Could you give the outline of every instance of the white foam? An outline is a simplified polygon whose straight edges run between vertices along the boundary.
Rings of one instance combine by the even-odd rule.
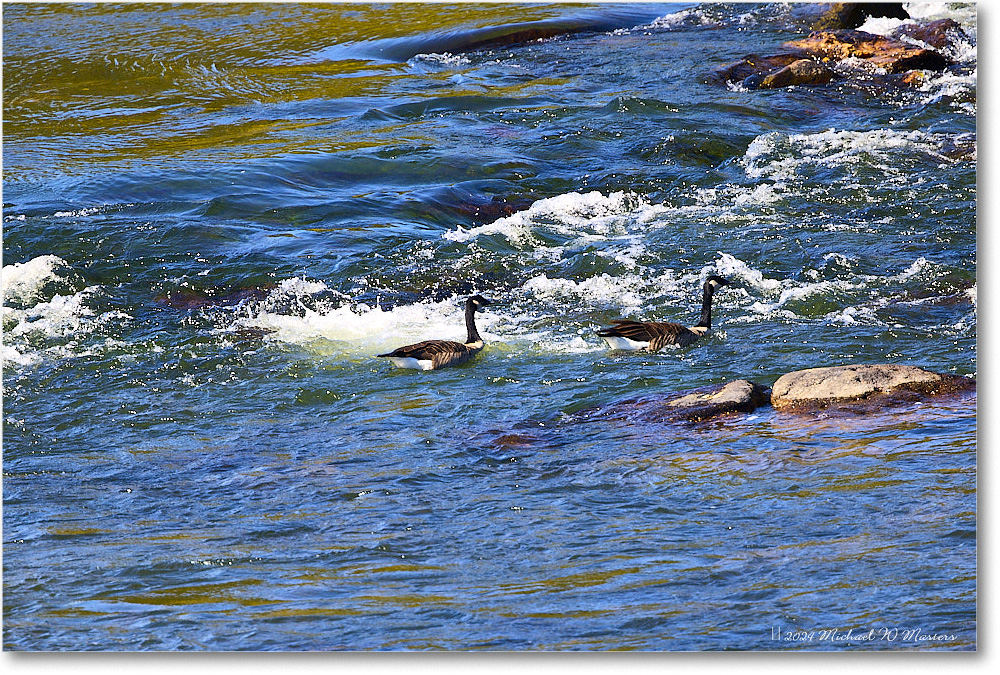
[[[520,289],[540,300],[557,300],[570,299],[574,302],[583,302],[592,306],[611,306],[625,308],[639,308],[653,290],[648,283],[639,275],[631,274],[620,276],[613,276],[606,274],[585,279],[579,282],[571,279],[551,278],[544,274],[530,278]]]
[[[702,272],[714,270],[734,283],[733,288],[743,294],[746,299],[754,298],[746,307],[746,313],[731,318],[732,323],[756,323],[762,320],[784,320],[795,321],[804,318],[796,311],[798,306],[816,296],[829,298],[840,297],[847,299],[855,296],[869,286],[874,277],[857,277],[822,280],[818,273],[808,274],[809,280],[767,278],[758,270],[728,254],[722,253],[718,261]],[[823,316],[826,321],[845,325],[860,323],[871,324],[879,322],[872,309],[868,307],[847,306]],[[829,253],[824,256],[824,260],[844,264],[848,263],[850,259],[838,253]]]
[[[876,316],[874,308],[868,307],[848,306],[841,310],[829,313],[824,317],[824,321],[835,324],[846,325],[880,325],[884,324]]]
[[[57,295],[47,302],[42,302],[20,311],[5,307],[4,314],[14,316],[19,322],[5,332],[9,336],[17,336],[29,333],[40,333],[48,337],[61,337],[73,334],[80,330],[84,318],[95,315],[85,304],[88,292],[84,291],[70,296]]]
[[[911,18],[921,23],[944,18],[950,18],[961,24],[965,31],[975,31],[977,23],[977,3],[925,2],[912,2],[903,5]]]
[[[781,201],[782,196],[777,187],[785,185],[781,183],[776,184],[762,183],[746,191],[742,191],[735,196],[734,205],[741,208],[769,205]]]
[[[545,231],[569,237],[602,239],[627,235],[631,227],[648,222],[668,210],[665,206],[653,205],[632,193],[614,192],[606,196],[597,190],[587,193],[572,192],[536,201],[528,209],[499,219],[489,224],[469,229],[462,228],[444,233],[443,238],[458,242],[466,242],[477,237],[496,234],[502,235],[515,245],[520,245],[540,242],[534,233]]]
[[[324,352],[335,351],[360,354],[387,351],[399,346],[427,339],[439,339],[463,341],[467,338],[464,315],[464,304],[458,298],[450,300],[402,305],[387,310],[379,306],[372,307],[365,304],[345,304],[335,308],[312,309],[302,308],[296,315],[263,309],[251,315],[238,318],[229,329],[261,328],[272,331],[266,338],[272,341],[293,344]],[[477,325],[487,342],[492,336],[488,329],[493,319],[488,309],[477,313]]]
[[[738,280],[744,285],[766,293],[773,293],[779,291],[782,287],[781,281],[764,277],[763,273],[751,267],[746,263],[729,254],[720,253],[720,259],[715,262],[713,267],[716,273],[732,282]]]
[[[37,363],[45,357],[66,358],[95,354],[99,351],[84,345],[84,338],[104,329],[110,324],[118,324],[130,320],[130,315],[120,311],[96,312],[89,307],[90,300],[101,292],[101,287],[93,286],[71,295],[57,295],[47,301],[22,309],[3,306],[4,340],[3,360],[5,365],[31,366]],[[104,340],[105,347],[114,347],[115,341]]]
[[[879,35],[887,36],[902,25],[925,24],[935,20],[949,18],[959,23],[965,32],[974,38],[976,33],[977,23],[976,3],[921,2],[919,3],[906,3],[905,8],[910,18],[904,19],[881,17],[868,17],[858,30]]]
[[[301,277],[286,279],[279,283],[277,291],[284,294],[291,295],[311,295],[323,292],[330,289],[325,283],[316,281],[311,281]]]
[[[976,44],[977,22],[975,3],[911,3],[906,7],[911,19],[900,19],[871,17],[858,29],[865,32],[886,36],[902,26],[924,24],[934,20],[949,18],[958,22],[969,39],[964,39],[959,36],[945,48],[940,51],[957,63],[975,64],[977,60],[977,49]],[[905,35],[900,38],[902,42],[925,48],[934,48],[914,38]],[[936,79],[935,74],[929,79]]]
[[[0,348],[0,361],[6,367],[12,365],[27,367],[39,363],[42,359],[37,353],[28,351],[22,352],[13,346],[4,343]]]
[[[453,67],[469,65],[471,62],[469,58],[463,55],[456,55],[449,52],[441,53],[424,53],[418,54],[412,57],[411,61],[416,62],[420,62],[448,67]]]
[[[741,161],[747,176],[752,179],[793,180],[801,169],[818,165],[826,166],[847,165],[862,162],[882,161],[879,167],[887,172],[896,173],[895,166],[899,156],[918,150],[932,153],[934,145],[928,135],[920,131],[901,131],[890,129],[877,129],[865,131],[855,131],[831,129],[821,133],[788,135],[777,132],[772,132],[759,136],[752,141]]]
[[[977,84],[977,70],[967,74],[947,72],[932,75],[921,84],[919,91],[928,94],[921,102],[927,105],[933,104],[946,98],[959,98],[956,107],[961,108],[966,105],[974,114],[976,105],[971,101],[965,101],[960,99],[971,97],[974,101]]]
[[[59,218],[78,217],[84,217],[92,215],[101,211],[103,207],[89,207],[73,211],[60,211],[53,213],[53,217]]]
[[[24,263],[5,266],[2,271],[4,344],[1,356],[5,366],[14,365],[28,368],[46,358],[69,358],[94,352],[83,344],[83,339],[108,325],[129,320],[130,316],[120,311],[95,312],[91,307],[92,300],[102,292],[101,286],[89,286],[77,292],[51,294],[55,288],[73,287],[79,280],[66,261],[54,255],[43,255]]]
[[[0,286],[2,286],[3,302],[31,303],[40,299],[42,290],[46,284],[60,279],[63,274],[70,269],[66,261],[54,255],[44,255],[32,259],[24,263],[16,263],[3,267],[0,273]]]
[[[857,30],[877,35],[887,36],[893,31],[905,24],[914,24],[917,22],[911,19],[903,19],[884,17],[868,17],[866,21]]]
[[[938,265],[929,261],[925,258],[921,256],[905,270],[895,277],[894,280],[901,281],[906,281],[915,277],[920,277],[932,274],[934,270]]]
[[[659,29],[669,29],[681,26],[704,25],[702,26],[714,25],[716,22],[709,17],[699,8],[689,8],[657,18],[644,28]]]

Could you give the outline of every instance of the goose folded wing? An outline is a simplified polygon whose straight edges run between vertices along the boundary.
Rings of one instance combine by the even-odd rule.
[[[685,331],[684,327],[676,323],[621,321],[614,321],[612,327],[601,331],[597,334],[604,336],[617,336],[640,342],[652,342],[658,338],[665,339],[673,338]]]
[[[431,360],[453,354],[469,353],[470,349],[465,345],[459,342],[440,340],[429,340],[397,348],[391,352],[379,355],[383,357],[391,357],[412,358],[420,360]]]

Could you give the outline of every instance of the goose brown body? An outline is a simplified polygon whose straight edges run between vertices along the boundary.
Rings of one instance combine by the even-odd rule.
[[[626,320],[612,321],[612,326],[597,333],[602,337],[617,337],[639,343],[649,343],[643,348],[649,351],[656,351],[667,345],[689,346],[707,331],[694,328],[689,328],[677,323],[663,322],[643,322]]]
[[[639,350],[654,352],[668,345],[686,347],[709,332],[711,325],[711,305],[714,292],[720,287],[729,285],[728,280],[716,275],[710,275],[703,286],[702,312],[699,322],[694,326],[688,327],[678,323],[668,322],[645,322],[625,320],[612,321],[612,326],[598,331],[597,335],[605,339],[612,348]]]
[[[484,343],[480,341],[473,343],[462,343],[454,341],[436,340],[428,340],[401,347],[389,353],[377,355],[392,359],[412,359],[419,363],[427,361],[430,366],[422,369],[429,370],[460,365],[465,363],[482,350]]]
[[[400,347],[390,352],[376,356],[392,360],[398,367],[428,370],[434,370],[450,366],[457,366],[466,363],[483,349],[484,343],[477,330],[474,318],[475,311],[483,306],[491,304],[492,302],[476,294],[466,301],[466,321],[468,336],[466,343],[454,341],[432,339]]]

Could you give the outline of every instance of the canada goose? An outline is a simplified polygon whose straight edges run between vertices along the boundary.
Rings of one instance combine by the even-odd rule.
[[[477,309],[493,303],[480,295],[469,297],[465,304],[465,314],[468,337],[465,343],[442,340],[428,340],[398,348],[391,352],[377,355],[380,357],[389,358],[397,367],[425,370],[432,370],[450,366],[462,365],[482,350],[484,344],[475,325],[474,316]]]
[[[645,350],[654,352],[666,345],[688,346],[707,333],[711,326],[711,306],[713,294],[719,287],[729,285],[728,280],[716,275],[710,275],[704,285],[702,310],[700,320],[695,326],[687,327],[677,323],[655,322],[643,322],[623,320],[613,322],[613,326],[598,331],[597,335],[605,339],[610,348],[624,350]]]

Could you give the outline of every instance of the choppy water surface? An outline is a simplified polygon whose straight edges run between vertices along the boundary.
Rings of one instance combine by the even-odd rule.
[[[955,48],[956,65],[916,88],[884,90],[877,82],[843,80],[823,88],[752,92],[714,82],[713,69],[751,53],[765,53],[808,30],[790,5],[4,5],[3,459],[4,648],[13,650],[638,649],[968,649],[976,647],[976,401],[974,392],[872,414],[796,415],[769,410],[694,426],[609,421],[579,413],[632,396],[680,391],[742,377],[768,385],[791,369],[894,361],[971,377],[976,375],[976,25],[973,5],[913,6],[913,13],[960,20],[970,41]],[[698,312],[698,284],[712,272],[735,282],[716,297],[715,332],[693,347],[643,355],[608,352],[593,331],[615,317],[690,321]],[[463,338],[462,301],[475,291],[497,300],[479,318],[488,347],[472,365],[431,373],[397,370],[373,355],[424,337]]]

